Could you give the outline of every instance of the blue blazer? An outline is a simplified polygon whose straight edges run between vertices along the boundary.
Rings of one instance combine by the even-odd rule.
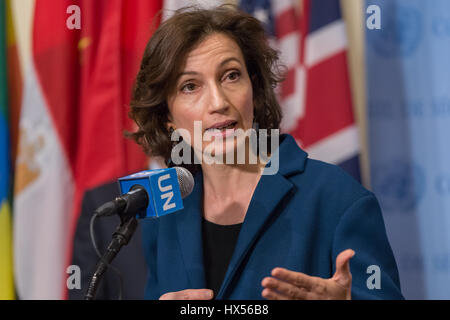
[[[318,277],[329,278],[334,274],[336,257],[341,251],[350,248],[356,252],[350,263],[352,278],[352,299],[402,299],[397,266],[387,237],[380,207],[374,195],[338,167],[308,158],[306,153],[298,147],[291,135],[280,135],[279,170],[276,175],[263,175],[254,192],[223,282],[216,299],[263,299],[261,282],[264,277],[269,276],[273,268],[280,267]],[[201,170],[195,177],[195,186],[191,195],[184,200],[184,210],[155,219],[144,220],[142,224],[144,252],[148,267],[148,276],[145,299],[157,299],[164,293],[188,289],[205,288],[201,226],[203,186]],[[379,266],[380,290],[369,286],[376,274],[367,268],[373,265]]]

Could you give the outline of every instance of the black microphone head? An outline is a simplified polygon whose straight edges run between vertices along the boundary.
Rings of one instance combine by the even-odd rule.
[[[126,205],[126,202],[117,201],[117,199],[105,203],[96,209],[94,213],[98,216],[100,217],[107,216],[111,216],[116,214],[124,209]]]
[[[189,195],[193,190],[194,186],[194,179],[190,171],[185,168],[181,167],[173,167],[176,169],[179,186],[180,188],[181,196],[183,199]]]

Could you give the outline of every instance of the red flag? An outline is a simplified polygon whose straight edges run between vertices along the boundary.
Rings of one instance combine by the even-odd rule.
[[[143,152],[134,142],[123,137],[124,130],[133,130],[133,125],[127,115],[132,86],[145,46],[151,35],[152,26],[157,27],[160,18],[155,15],[162,7],[162,1],[135,0],[131,1],[119,0],[37,0],[35,8],[33,39],[33,51],[34,67],[44,103],[55,131],[64,159],[68,166],[70,182],[61,181],[61,192],[73,193],[69,198],[73,198],[73,203],[67,203],[66,212],[57,212],[56,215],[69,215],[67,222],[53,227],[62,228],[67,239],[52,239],[66,244],[63,260],[66,267],[71,257],[72,238],[77,220],[82,197],[85,190],[134,171],[141,170],[146,164],[146,158]],[[54,280],[60,283],[61,288],[65,287],[65,268],[60,270],[60,278]],[[81,29],[69,29],[70,21],[78,21],[73,19],[79,19]],[[39,261],[35,259],[34,263],[50,264],[54,261]],[[34,190],[37,197],[39,192],[45,193],[45,190]],[[27,243],[28,251],[32,245]],[[60,174],[55,170],[54,175]]]
[[[347,62],[347,43],[345,23],[341,17],[340,0],[304,0],[299,3],[295,0],[241,0],[240,4],[242,8],[262,21],[273,38],[273,43],[280,50],[283,64],[287,67],[286,79],[280,86],[280,100],[283,111],[282,130],[293,135],[301,147],[307,151],[310,157],[339,165],[356,178],[360,180],[359,163],[359,140],[356,123],[354,119]]]

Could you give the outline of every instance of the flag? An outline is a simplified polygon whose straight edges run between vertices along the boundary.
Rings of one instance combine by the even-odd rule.
[[[16,36],[16,30],[15,25],[17,25],[18,21],[13,19],[11,4],[12,6],[12,0],[6,0],[7,42],[7,72],[8,94],[9,131],[10,133],[10,155],[12,167],[14,171],[14,165],[17,152],[18,131],[19,117],[21,105],[23,80],[22,79],[22,72],[19,60],[18,46]]]
[[[0,300],[13,299],[15,295],[14,290],[13,272],[11,218],[11,213],[9,201],[11,176],[10,163],[10,138],[8,121],[9,117],[8,112],[7,56],[7,6],[5,1],[1,1],[0,4]]]
[[[86,190],[131,172],[142,169],[147,161],[143,152],[134,142],[123,137],[124,130],[136,131],[127,115],[132,84],[137,73],[145,45],[150,36],[155,16],[162,6],[161,1],[89,0],[40,0],[35,3],[33,27],[32,61],[30,70],[25,70],[25,86],[20,123],[19,145],[16,165],[14,195],[14,247],[16,284],[19,297],[26,299],[60,299],[66,297],[66,270],[71,261],[73,236],[83,195]]]
[[[168,19],[177,10],[186,7],[193,7],[197,8],[210,9],[221,5],[227,2],[225,0],[163,0],[163,7],[162,20],[164,21]]]
[[[347,41],[344,21],[342,20],[339,0],[284,0],[280,1],[270,0],[241,0],[240,5],[242,9],[256,17],[265,25],[268,35],[272,37],[271,44],[281,52],[281,61],[287,68],[286,78],[279,89],[279,100],[283,110],[282,130],[293,135],[299,145],[307,151],[310,157],[339,165],[360,181],[359,158],[359,142],[357,128],[354,120],[347,60]]]

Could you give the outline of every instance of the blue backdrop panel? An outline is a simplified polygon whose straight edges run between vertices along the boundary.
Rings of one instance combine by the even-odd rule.
[[[366,55],[368,90],[369,135],[372,185],[383,209],[387,230],[398,264],[403,292],[406,298],[429,299],[450,299],[450,1],[446,0],[367,0],[366,5],[377,4],[381,9],[381,30],[366,30]]]

